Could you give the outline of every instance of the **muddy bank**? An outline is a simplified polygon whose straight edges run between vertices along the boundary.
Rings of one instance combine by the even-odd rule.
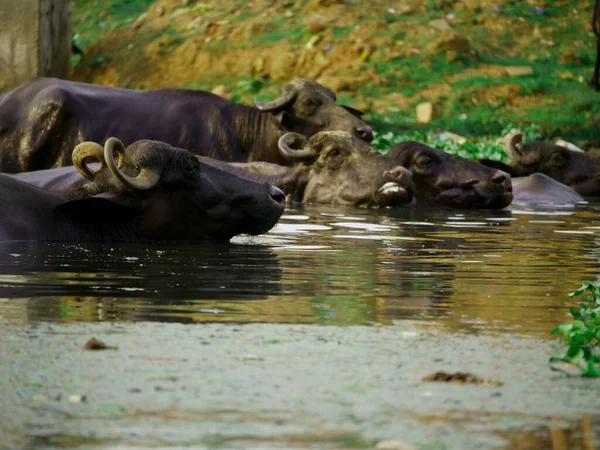
[[[278,325],[247,325],[142,323],[0,326],[0,397],[0,435],[5,448],[169,448],[187,446],[197,448],[373,448],[382,441],[397,440],[415,448],[442,449],[523,448],[551,448],[557,442],[565,442],[567,448],[596,448],[600,443],[600,382],[567,377],[550,371],[546,360],[553,352],[555,343],[524,336],[483,336],[434,332],[417,322],[403,321],[400,325],[387,327]],[[483,379],[503,383],[469,384],[426,382],[421,378],[437,371],[470,372]],[[117,350],[84,351],[84,344],[93,336]]]

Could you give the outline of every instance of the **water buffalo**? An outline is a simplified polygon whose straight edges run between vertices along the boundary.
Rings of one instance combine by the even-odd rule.
[[[348,133],[337,131],[324,131],[316,134],[308,140],[303,136],[296,133],[288,133],[279,139],[279,148],[284,157],[296,165],[289,167],[261,162],[234,165],[256,174],[251,179],[265,181],[281,188],[292,201],[307,204],[345,205],[359,207],[373,207],[400,206],[412,204],[413,200],[414,188],[410,171],[399,165],[364,142]]]
[[[281,96],[275,100],[263,103],[255,99],[255,107],[240,105],[208,92],[180,89],[163,89],[139,91],[74,82],[50,78],[40,78],[22,85],[0,97],[0,171],[14,173],[71,165],[71,150],[82,141],[104,142],[109,136],[118,136],[127,145],[142,139],[158,140],[195,153],[226,161],[264,161],[281,164],[286,162],[277,149],[278,139],[287,131],[294,131],[309,136],[321,130],[343,130],[369,142],[373,138],[372,129],[360,119],[361,112],[339,105],[334,92],[312,80],[304,78],[296,79],[283,87]]]
[[[348,132],[324,131],[316,134],[309,140],[296,133],[287,133],[280,138],[278,145],[282,155],[294,166],[285,166],[264,162],[230,163],[197,156],[201,162],[258,182],[267,182],[283,190],[291,201],[303,203],[380,207],[412,204],[414,190],[411,173]],[[91,165],[91,171],[84,163],[89,156],[102,160],[95,150],[96,144],[87,142],[78,145],[73,152],[75,167],[71,166],[11,175],[15,178],[48,190],[60,191],[73,198],[98,194],[114,188],[115,179],[104,162],[100,167]],[[121,163],[123,171],[135,170],[125,158]]]
[[[519,203],[543,205],[565,205],[581,203],[585,203],[584,199],[576,191],[565,185],[541,173],[537,173],[524,177],[516,177],[512,178],[513,194],[513,203]]]
[[[566,147],[538,140],[522,144],[523,134],[514,132],[506,141],[506,151],[511,160],[511,166],[498,161],[486,160],[480,160],[481,163],[491,167],[501,168],[513,176],[526,176],[536,173],[542,173],[568,186],[583,196],[600,196],[600,154],[594,154],[573,150]]]
[[[510,204],[512,200],[512,189],[510,176],[502,171],[486,167],[478,163],[457,156],[453,156],[415,141],[405,141],[391,148],[389,155],[392,159],[412,172],[415,188],[417,205],[446,206],[460,208],[481,208],[500,209]]]
[[[104,161],[116,180],[112,180],[119,188],[102,194],[72,199],[67,194],[47,191],[5,174],[0,174],[0,188],[2,192],[0,207],[5,212],[0,219],[0,240],[116,240],[125,241],[148,240],[199,240],[206,239],[225,241],[240,233],[257,234],[266,232],[276,224],[284,209],[284,194],[274,186],[248,180],[203,163],[190,152],[152,141],[139,141],[126,149],[119,140],[110,137],[103,151]],[[119,155],[119,165],[123,166],[126,161],[139,172],[133,176],[118,168],[112,153],[116,150]]]

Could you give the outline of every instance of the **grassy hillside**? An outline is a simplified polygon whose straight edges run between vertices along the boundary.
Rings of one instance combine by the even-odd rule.
[[[566,138],[586,148],[599,146],[600,96],[587,85],[595,59],[595,42],[590,28],[592,1],[461,0],[406,0],[402,1],[322,0],[224,0],[215,3],[185,0],[74,0],[74,39],[85,52],[76,59],[72,79],[131,88],[187,87],[217,91],[233,100],[249,103],[256,94],[268,99],[278,94],[280,86],[295,76],[310,76],[337,91],[342,102],[370,112],[367,117],[378,130],[377,146],[382,149],[407,137],[432,140],[438,146],[470,156],[502,157],[500,147],[489,143],[513,126],[524,128],[532,135]],[[416,122],[416,105],[430,101],[434,113],[431,122]],[[469,138],[466,143],[458,143],[452,133]]]

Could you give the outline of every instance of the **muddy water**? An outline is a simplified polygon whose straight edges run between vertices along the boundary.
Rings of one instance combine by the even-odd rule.
[[[334,325],[393,324],[406,319],[417,319],[437,330],[495,333],[516,332],[545,337],[554,325],[566,319],[568,295],[584,279],[596,280],[599,274],[600,244],[600,207],[592,206],[565,209],[531,209],[514,207],[509,211],[410,210],[398,211],[376,211],[352,209],[310,208],[288,210],[277,227],[267,235],[253,238],[236,238],[233,245],[179,244],[106,244],[0,243],[0,318],[9,323],[101,321],[234,322],[313,323]]]
[[[600,383],[549,371],[548,357],[560,350],[548,331],[565,320],[572,301],[566,296],[585,279],[598,280],[600,251],[600,207],[594,205],[567,209],[529,209],[518,207],[505,211],[406,210],[382,211],[311,208],[288,210],[278,226],[265,236],[236,238],[231,245],[1,243],[0,253],[0,449],[164,448],[225,449],[478,449],[600,449]],[[436,371],[472,373],[491,383],[471,385],[426,382],[422,378]],[[93,336],[118,349],[98,352],[85,351],[82,346]]]

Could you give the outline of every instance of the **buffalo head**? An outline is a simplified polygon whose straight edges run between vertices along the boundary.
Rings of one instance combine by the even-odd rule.
[[[306,136],[311,136],[319,131],[326,130],[338,130],[347,132],[369,143],[373,138],[372,128],[361,119],[361,112],[352,108],[339,105],[336,101],[336,96],[333,91],[308,78],[298,78],[283,87],[281,96],[277,99],[270,102],[261,102],[255,99],[254,104],[259,111],[272,113],[274,119],[281,130],[297,132]]]
[[[456,156],[451,155],[418,142],[412,141],[405,141],[395,146],[390,150],[389,155],[395,162],[407,168],[412,172],[415,185],[417,204],[434,205],[464,208],[476,207],[489,208],[502,208],[509,205],[512,200],[512,189],[510,176],[502,171],[486,167],[481,164]]]
[[[413,199],[413,186],[411,173],[374,149],[363,141],[348,133],[337,131],[324,131],[316,134],[307,141],[306,138],[296,133],[288,133],[280,138],[279,147],[285,158],[298,163],[297,170],[304,181],[300,198],[302,202],[338,205],[367,206],[396,206],[410,204]]]
[[[284,210],[284,196],[282,191],[271,185],[250,181],[202,162],[190,152],[156,141],[144,140],[135,142],[126,149],[118,139],[111,138],[106,141],[102,158],[98,158],[97,144],[89,143],[78,147],[82,154],[74,158],[78,171],[93,183],[98,183],[97,176],[107,167],[115,178],[110,182],[114,189],[104,185],[102,195],[77,199],[61,204],[56,210],[64,217],[81,217],[87,215],[101,221],[108,219],[101,216],[116,215],[120,226],[124,224],[146,239],[171,240],[228,239],[240,233],[255,234],[265,233],[274,226]],[[94,173],[87,167],[84,161],[89,155],[101,160],[101,168]],[[117,163],[114,157],[115,151],[120,156]]]
[[[514,133],[507,138],[506,151],[511,160],[513,170],[520,175],[524,176],[539,172],[544,174],[570,187],[583,196],[600,196],[600,158],[595,158],[586,152],[572,150],[562,146],[542,141],[533,141],[525,144],[521,144],[523,136],[521,133]]]

